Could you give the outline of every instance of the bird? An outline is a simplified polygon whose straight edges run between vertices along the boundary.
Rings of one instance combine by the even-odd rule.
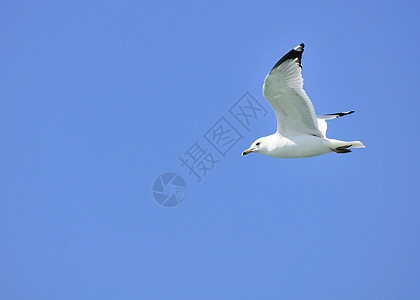
[[[242,156],[252,153],[258,153],[272,157],[281,158],[296,158],[313,157],[333,152],[338,153],[351,153],[350,148],[364,148],[363,142],[357,141],[343,141],[326,137],[327,125],[326,121],[355,113],[352,111],[322,115],[316,115],[313,105],[303,88],[303,79],[301,73],[302,67],[301,60],[305,45],[301,43],[286,54],[277,62],[265,78],[263,88],[263,95],[268,101],[272,107],[275,113],[277,121],[277,131],[273,134],[255,140],[248,149],[242,152]]]

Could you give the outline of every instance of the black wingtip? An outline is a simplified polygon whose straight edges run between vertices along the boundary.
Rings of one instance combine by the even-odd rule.
[[[347,115],[352,114],[356,111],[352,110],[350,111],[341,113],[340,117],[343,116]]]
[[[326,114],[332,116],[336,116],[336,118],[344,116],[351,114],[355,112],[353,109],[352,111],[342,112],[340,113]]]
[[[302,68],[301,61],[303,51],[305,46],[304,43],[301,43],[290,51],[279,60],[274,66],[271,70],[271,71],[279,66],[284,62],[288,60],[295,59],[296,59],[297,57],[299,66]]]

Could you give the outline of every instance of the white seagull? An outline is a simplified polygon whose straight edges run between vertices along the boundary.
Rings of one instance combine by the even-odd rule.
[[[241,154],[244,155],[254,152],[263,154],[269,156],[281,158],[292,158],[313,157],[332,152],[341,153],[347,153],[351,152],[348,148],[364,148],[365,146],[359,141],[351,141],[349,142],[326,138],[327,125],[326,120],[333,119],[353,113],[354,111],[324,115],[316,115],[313,105],[303,89],[303,79],[301,75],[301,60],[304,49],[304,44],[302,43],[290,51],[277,62],[266,77],[263,86],[263,94],[272,107],[276,115],[277,121],[277,132],[271,135],[257,139],[250,147]]]

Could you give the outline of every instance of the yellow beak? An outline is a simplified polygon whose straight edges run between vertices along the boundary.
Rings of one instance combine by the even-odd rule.
[[[250,148],[246,150],[242,153],[241,157],[242,156],[246,155],[254,151],[254,149]]]

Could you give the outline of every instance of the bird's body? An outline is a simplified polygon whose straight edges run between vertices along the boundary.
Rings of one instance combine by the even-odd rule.
[[[270,145],[267,149],[262,149],[259,153],[269,156],[280,158],[290,158],[311,157],[320,155],[331,152],[330,148],[326,139],[321,138],[314,136],[306,135],[302,135],[286,137],[282,136],[278,133],[274,133],[274,134],[267,137],[266,138]]]
[[[277,132],[273,134],[259,139],[254,142],[249,149],[245,150],[242,155],[254,152],[260,153],[269,156],[281,158],[296,158],[317,156],[331,152],[342,153],[352,152],[347,148],[363,148],[364,146],[361,142],[357,141],[348,142],[326,138],[327,125],[326,120],[337,118],[354,112],[355,111],[325,115],[316,116],[314,108],[309,98],[303,89],[303,79],[301,75],[301,59],[304,47],[304,44],[300,44],[280,59],[265,78],[263,89],[263,94],[272,106],[277,118]]]
[[[298,135],[285,137],[276,132],[273,134],[264,138],[269,146],[261,149],[260,153],[268,156],[280,158],[296,158],[313,157],[332,152],[339,147],[344,147],[348,145],[357,146],[357,142],[345,142],[337,140],[308,135]]]

